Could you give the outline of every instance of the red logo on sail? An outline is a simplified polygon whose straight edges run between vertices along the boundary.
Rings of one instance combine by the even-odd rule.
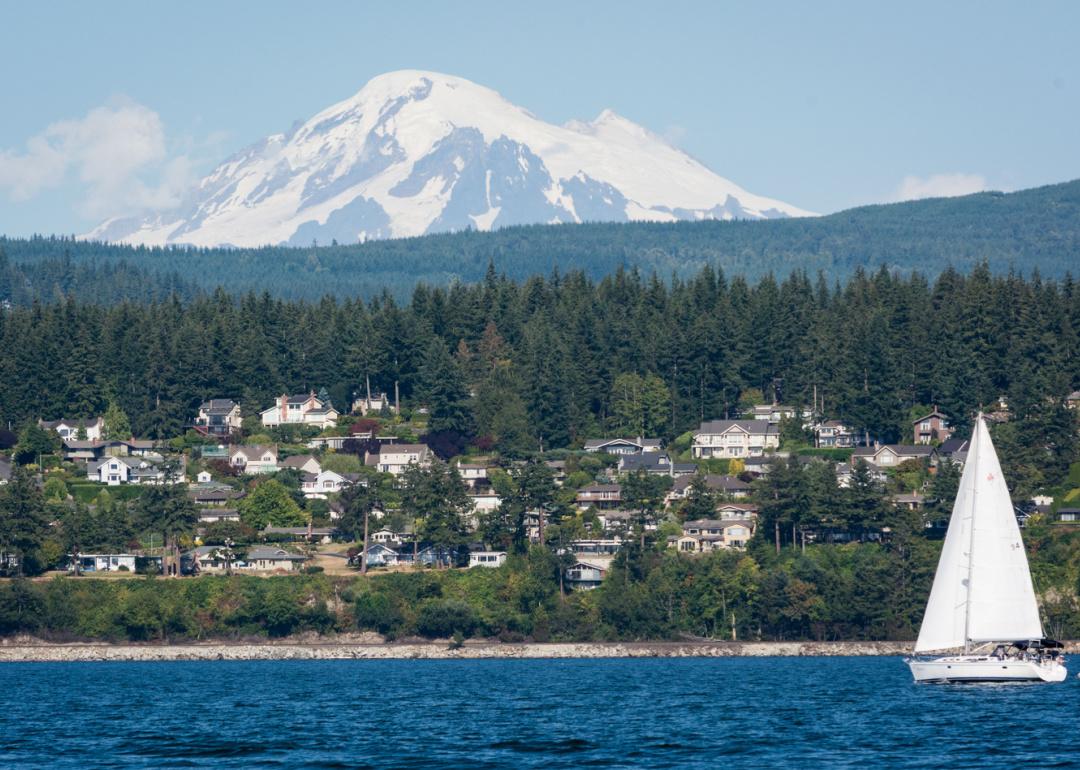
[[[987,476],[987,480],[989,481],[993,481],[995,477],[993,473],[989,473]]]

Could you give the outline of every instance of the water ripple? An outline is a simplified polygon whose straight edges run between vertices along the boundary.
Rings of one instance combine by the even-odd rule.
[[[6,665],[0,668],[0,687],[7,696],[0,714],[0,764],[5,768],[37,767],[196,768],[503,768],[704,768],[708,767],[953,768],[1080,767],[1080,741],[1073,723],[1080,687],[1075,677],[1060,686],[914,686],[902,661],[894,658],[768,658],[764,659],[210,662]]]

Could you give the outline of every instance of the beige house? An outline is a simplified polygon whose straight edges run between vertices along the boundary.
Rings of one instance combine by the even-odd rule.
[[[762,456],[766,451],[779,448],[779,427],[764,420],[717,420],[702,423],[694,435],[691,449],[694,458],[737,458]]]
[[[325,403],[313,393],[289,396],[284,394],[277,398],[274,406],[260,413],[262,424],[269,427],[291,424],[308,425],[322,429],[336,425],[339,414],[329,403]]]
[[[242,473],[252,474],[271,473],[278,471],[277,447],[270,445],[245,445],[234,447],[230,452],[230,465]]]
[[[414,464],[424,467],[430,465],[432,458],[432,453],[429,447],[423,444],[386,444],[380,447],[377,458],[376,467],[380,472],[389,473],[396,476],[401,475],[410,464]]]
[[[851,459],[852,468],[860,460],[864,461],[874,469],[884,469],[896,467],[905,462],[911,460],[936,462],[937,452],[932,446],[924,445],[917,446],[905,445],[876,445],[871,447],[859,447],[854,450]]]
[[[707,519],[686,522],[683,526],[683,535],[673,540],[672,545],[679,551],[685,553],[699,553],[722,549],[744,549],[753,534],[755,526],[754,521],[749,519],[721,520]]]

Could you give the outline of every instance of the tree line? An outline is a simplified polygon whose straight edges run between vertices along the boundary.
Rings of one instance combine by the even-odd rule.
[[[706,268],[691,279],[668,284],[623,269],[595,283],[581,272],[515,282],[491,269],[481,283],[442,288],[419,286],[405,305],[385,295],[369,300],[284,301],[265,295],[230,295],[220,290],[198,298],[102,305],[74,300],[12,308],[0,315],[0,419],[16,429],[30,419],[97,416],[115,402],[139,437],[166,438],[182,433],[201,401],[212,396],[237,398],[249,417],[282,393],[324,389],[344,410],[366,384],[431,410],[429,429],[435,434],[455,434],[511,455],[572,445],[608,433],[654,433],[673,439],[704,420],[735,416],[749,401],[762,399],[811,406],[874,439],[897,442],[910,427],[911,408],[935,403],[963,429],[976,409],[1007,397],[1017,437],[1048,485],[1060,480],[1070,462],[1064,396],[1080,385],[1080,292],[1075,281],[993,275],[984,264],[965,275],[948,269],[932,283],[921,276],[858,272],[844,285],[799,273],[754,284]]]
[[[1080,181],[1009,193],[992,193],[857,208],[822,217],[760,221],[594,223],[511,227],[492,232],[473,231],[357,244],[313,244],[309,247],[268,246],[260,248],[133,247],[76,240],[72,237],[0,238],[0,249],[20,265],[68,257],[77,264],[124,262],[154,275],[178,275],[208,291],[221,284],[235,291],[269,291],[279,297],[315,300],[324,295],[375,297],[387,290],[399,300],[406,299],[417,283],[445,286],[453,281],[479,282],[489,262],[519,282],[558,270],[580,269],[595,281],[621,267],[687,280],[706,265],[756,281],[770,274],[783,277],[795,270],[820,271],[844,281],[862,267],[917,271],[934,277],[949,265],[966,272],[985,260],[999,274],[1013,269],[1061,278],[1076,265],[1080,250]]]

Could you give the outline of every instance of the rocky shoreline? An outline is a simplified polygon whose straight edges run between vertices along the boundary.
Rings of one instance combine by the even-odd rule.
[[[173,661],[246,660],[360,660],[383,659],[526,659],[723,657],[904,655],[911,653],[911,642],[744,642],[522,643],[472,641],[456,648],[447,641],[391,643],[347,640],[295,641],[256,643],[130,644],[61,644],[21,639],[0,643],[0,662]]]

